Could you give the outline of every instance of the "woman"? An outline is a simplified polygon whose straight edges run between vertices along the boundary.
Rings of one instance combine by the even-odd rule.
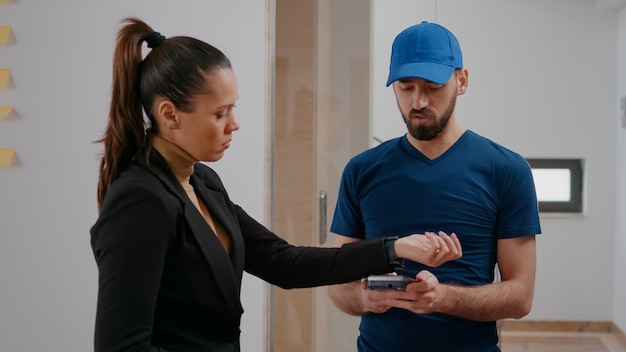
[[[236,79],[229,61],[222,52],[208,44],[190,37],[165,38],[139,19],[127,18],[119,33],[114,58],[112,96],[107,129],[103,138],[104,148],[98,187],[99,218],[91,230],[91,241],[99,272],[99,287],[95,339],[95,351],[239,351],[239,328],[242,309],[240,301],[241,278],[244,270],[282,288],[310,287],[357,280],[365,276],[390,272],[397,257],[410,259],[434,266],[461,257],[461,247],[455,235],[438,234],[412,235],[399,239],[391,238],[335,248],[294,247],[272,233],[231,202],[217,173],[198,161],[218,161],[229,146],[232,133],[239,128],[233,112],[238,95]],[[144,40],[152,50],[142,61],[142,47]]]

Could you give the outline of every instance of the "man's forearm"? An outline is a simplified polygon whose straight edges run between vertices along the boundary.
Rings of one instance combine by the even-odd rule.
[[[443,298],[436,308],[436,310],[446,314],[470,320],[481,321],[493,321],[508,318],[514,318],[518,319],[523,317],[529,313],[532,305],[533,294],[534,288],[515,281],[505,281],[481,286],[464,286],[442,285],[444,293]]]
[[[328,286],[328,293],[331,300],[340,310],[347,314],[358,316],[365,314],[361,304],[360,290],[361,284],[360,282],[350,282],[350,283]]]

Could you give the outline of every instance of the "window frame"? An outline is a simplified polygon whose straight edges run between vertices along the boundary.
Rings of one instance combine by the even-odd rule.
[[[583,213],[583,159],[553,159],[527,158],[526,159],[532,169],[568,169],[570,172],[570,201],[538,201],[539,209],[539,213]]]

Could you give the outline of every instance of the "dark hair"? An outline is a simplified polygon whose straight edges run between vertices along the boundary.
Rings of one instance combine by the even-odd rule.
[[[158,128],[152,110],[157,100],[166,99],[170,101],[179,109],[186,112],[193,111],[193,97],[203,93],[209,93],[211,88],[206,86],[205,75],[221,68],[232,68],[229,59],[219,50],[207,43],[190,37],[180,36],[168,38],[156,43],[150,53],[142,61],[142,45],[145,40],[154,38],[155,31],[144,22],[136,18],[127,18],[122,21],[124,25],[118,33],[117,42],[113,59],[113,73],[110,109],[107,127],[103,138],[98,141],[104,143],[104,150],[100,165],[98,189],[98,209],[101,209],[104,198],[109,187],[130,164],[142,148],[147,147],[149,143],[148,133],[158,133]],[[150,121],[150,131],[146,126],[142,109]]]

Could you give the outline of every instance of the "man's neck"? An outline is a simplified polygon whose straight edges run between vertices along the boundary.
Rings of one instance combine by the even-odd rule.
[[[445,153],[463,134],[466,130],[457,122],[455,118],[451,118],[443,131],[436,137],[431,140],[419,140],[415,138],[409,133],[407,133],[407,139],[412,146],[431,160],[433,160]]]

